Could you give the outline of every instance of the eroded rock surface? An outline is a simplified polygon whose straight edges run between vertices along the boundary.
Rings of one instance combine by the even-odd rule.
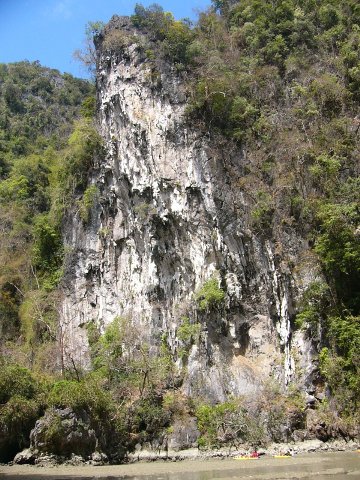
[[[71,455],[78,455],[84,458],[88,457],[96,450],[97,440],[95,431],[92,429],[89,416],[84,412],[77,414],[69,408],[64,409],[49,409],[44,416],[36,422],[35,426],[30,435],[30,442],[31,450],[43,454],[54,454],[65,457],[71,457]]]
[[[191,125],[186,116],[187,96],[181,79],[169,65],[156,66],[145,56],[141,34],[133,30],[127,19],[114,17],[107,28],[118,28],[131,34],[131,40],[121,53],[104,52],[98,39],[98,118],[107,153],[98,163],[91,174],[90,183],[99,187],[100,199],[92,211],[90,223],[84,224],[75,211],[65,227],[66,239],[70,251],[62,314],[63,347],[65,356],[85,366],[89,363],[86,323],[95,322],[102,330],[117,316],[126,316],[141,332],[154,351],[164,334],[175,358],[179,343],[176,331],[184,316],[201,324],[200,340],[190,348],[187,363],[187,374],[183,384],[183,393],[204,395],[222,401],[228,394],[243,395],[256,393],[270,376],[276,376],[284,386],[295,376],[295,357],[299,359],[301,369],[306,372],[302,382],[311,390],[312,360],[311,345],[299,333],[293,342],[294,298],[317,276],[311,265],[301,258],[308,246],[302,240],[288,233],[282,234],[280,250],[279,239],[264,238],[250,228],[250,200],[242,190],[240,180],[244,173],[246,158],[241,150],[218,144],[202,129]],[[213,275],[226,294],[222,304],[201,313],[197,307],[193,294]]]

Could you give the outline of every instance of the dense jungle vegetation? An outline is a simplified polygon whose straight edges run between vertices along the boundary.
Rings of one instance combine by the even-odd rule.
[[[80,198],[85,189],[87,172],[96,152],[101,149],[101,141],[93,125],[95,106],[94,86],[87,81],[40,66],[37,62],[23,62],[0,65],[0,320],[1,405],[0,410],[0,460],[8,459],[29,441],[29,431],[40,414],[40,403],[33,399],[38,386],[30,371],[37,375],[51,375],[61,371],[62,366],[57,360],[59,291],[57,287],[63,272],[64,249],[61,233],[63,215],[68,205],[76,198]],[[83,202],[79,201],[79,209]]]
[[[101,141],[92,125],[95,101],[94,88],[89,82],[42,67],[38,63],[20,62],[0,66],[0,132],[1,138],[0,161],[1,242],[0,253],[0,328],[2,344],[20,337],[32,364],[37,361],[32,350],[43,336],[50,340],[56,328],[56,298],[50,299],[61,277],[64,252],[61,236],[62,216],[74,194],[86,186],[86,172]]]
[[[160,88],[159,59],[164,60],[187,82],[189,95],[189,118],[215,141],[244,151],[245,157],[244,176],[238,186],[252,199],[251,225],[263,238],[271,238],[281,246],[281,236],[291,229],[306,237],[321,268],[323,281],[314,282],[300,301],[295,325],[313,339],[319,352],[319,369],[332,395],[318,407],[318,416],[327,427],[323,439],[340,434],[351,437],[359,420],[360,376],[360,183],[359,179],[360,7],[356,0],[242,0],[213,0],[213,8],[200,14],[197,23],[178,21],[156,4],[147,8],[137,5],[131,22],[151,39],[143,48],[152,68],[154,86]],[[0,66],[0,461],[7,461],[29,443],[29,433],[38,417],[52,411],[45,442],[61,453],[62,426],[56,409],[70,407],[76,412],[85,412],[100,442],[99,448],[117,461],[138,442],[166,440],[176,422],[195,416],[200,434],[200,447],[247,442],[254,445],[291,438],[292,431],[305,428],[305,402],[295,385],[285,396],[270,384],[256,405],[232,399],[222,405],[209,405],[202,399],[186,399],[178,392],[179,376],[165,341],[157,358],[149,356],[148,345],[139,345],[133,357],[126,354],[126,346],[137,343],[138,333],[128,326],[126,319],[115,319],[102,336],[92,323],[88,329],[93,371],[83,372],[68,366],[59,349],[61,334],[57,322],[66,249],[62,241],[63,217],[70,205],[75,205],[85,223],[97,193],[86,181],[94,160],[104,154],[102,143],[92,120],[95,110],[94,87],[89,83],[27,61]],[[198,337],[200,326],[184,318],[178,333],[184,358]],[[211,280],[202,293],[200,309],[222,300],[224,292]],[[121,51],[129,40],[122,32],[109,32],[102,46],[111,52]]]

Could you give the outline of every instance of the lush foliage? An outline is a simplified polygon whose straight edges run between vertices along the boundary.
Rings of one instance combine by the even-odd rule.
[[[40,385],[28,369],[12,364],[5,364],[1,361],[0,380],[0,461],[7,461],[12,459],[16,452],[29,445],[29,434],[41,412],[41,390]]]
[[[148,396],[160,391],[167,386],[171,386],[171,378],[173,367],[169,352],[165,346],[159,353],[151,351],[149,345],[141,339],[141,335],[137,328],[132,325],[130,319],[117,317],[106,328],[103,335],[99,335],[93,324],[89,324],[88,333],[91,346],[93,369],[105,379],[108,386],[119,399],[140,395],[140,397]]]
[[[99,191],[96,185],[92,185],[85,189],[82,199],[79,203],[79,213],[81,218],[85,223],[89,221],[89,219],[92,207],[94,206],[99,194]]]
[[[225,293],[219,285],[219,280],[217,276],[213,276],[204,283],[204,284],[195,295],[195,300],[197,301],[198,305],[200,311],[204,311],[217,306],[223,302],[225,297]]]
[[[339,410],[348,415],[353,415],[357,421],[359,421],[360,371],[359,355],[360,349],[360,316],[355,317],[350,315],[344,315],[339,317],[334,316],[329,318],[329,330],[328,334],[329,340],[329,347],[324,347],[320,354],[320,368],[322,373],[327,380]]]
[[[178,350],[178,356],[184,361],[186,361],[190,351],[191,347],[199,341],[199,337],[201,330],[201,323],[191,323],[189,317],[182,317],[182,321],[177,330],[177,337],[180,343]]]
[[[199,403],[195,410],[198,428],[201,434],[198,441],[200,447],[217,447],[224,444],[237,447],[242,444],[257,446],[273,441],[278,442],[291,441],[294,430],[305,428],[305,405],[303,396],[297,391],[290,391],[286,394],[280,393],[278,386],[270,385],[264,385],[264,390],[255,398],[245,400],[240,398],[229,400],[223,403],[214,404],[204,403]]]
[[[216,405],[202,404],[197,408],[196,413],[198,423],[198,427],[202,435],[199,439],[199,446],[218,446],[224,443],[229,443],[235,445],[248,440],[249,432],[249,424],[250,419],[246,414],[246,410],[242,407],[240,402],[230,401],[224,403],[220,403]]]
[[[21,62],[7,65],[0,64],[0,202],[0,329],[2,336],[0,343],[0,352],[7,349],[18,351],[17,340],[20,335],[24,349],[21,354],[29,359],[23,363],[41,369],[50,364],[46,357],[56,345],[57,326],[56,321],[58,301],[55,290],[61,279],[63,272],[64,249],[61,231],[63,212],[74,203],[73,197],[81,195],[87,184],[87,177],[94,155],[101,155],[101,141],[92,123],[94,108],[93,86],[86,81],[77,79],[67,74],[62,75],[57,71],[42,67],[38,63]],[[91,189],[80,202],[82,216],[88,216],[95,199]],[[80,114],[80,109],[84,117],[74,125],[74,121]],[[53,363],[51,370],[57,368]]]
[[[324,319],[326,316],[330,301],[329,296],[330,295],[329,288],[326,284],[319,282],[313,282],[306,290],[303,295],[299,308],[300,311],[296,317],[296,325],[300,328],[306,324],[306,328],[311,329],[311,333],[314,337],[318,332],[320,327],[323,326]]]

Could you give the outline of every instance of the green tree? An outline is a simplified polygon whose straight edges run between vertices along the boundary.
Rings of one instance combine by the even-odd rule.
[[[85,34],[84,45],[83,49],[76,49],[73,54],[74,58],[80,62],[88,70],[91,75],[95,75],[96,63],[96,54],[94,42],[94,37],[99,36],[103,31],[105,26],[104,22],[100,21],[88,21],[85,27]]]

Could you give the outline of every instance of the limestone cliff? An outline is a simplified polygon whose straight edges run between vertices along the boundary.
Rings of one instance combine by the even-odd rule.
[[[126,18],[114,17],[107,28],[126,32],[130,40],[119,54],[102,48],[103,38],[98,38],[98,68],[97,73],[98,123],[106,148],[106,157],[99,159],[90,174],[89,183],[98,186],[99,196],[88,223],[84,223],[76,212],[68,219],[65,232],[70,254],[67,268],[61,321],[65,353],[83,366],[89,363],[86,323],[94,322],[102,329],[117,316],[127,317],[142,333],[154,353],[164,337],[180,369],[182,361],[177,355],[179,344],[177,330],[184,316],[201,324],[200,340],[190,347],[183,387],[184,393],[200,393],[221,400],[231,393],[238,395],[255,393],[271,375],[285,385],[296,376],[312,391],[312,374],[311,345],[299,333],[293,334],[294,304],[300,293],[318,275],[310,260],[306,260],[307,244],[295,234],[282,232],[275,238],[266,238],[252,229],[249,214],[251,199],[240,186],[247,160],[241,149],[217,142],[206,132],[193,124],[187,114],[187,94],[181,78],[169,65],[163,64],[155,71],[154,64],[144,52],[142,34],[134,30]],[[225,295],[223,302],[201,312],[194,297],[209,278],[216,278]]]

